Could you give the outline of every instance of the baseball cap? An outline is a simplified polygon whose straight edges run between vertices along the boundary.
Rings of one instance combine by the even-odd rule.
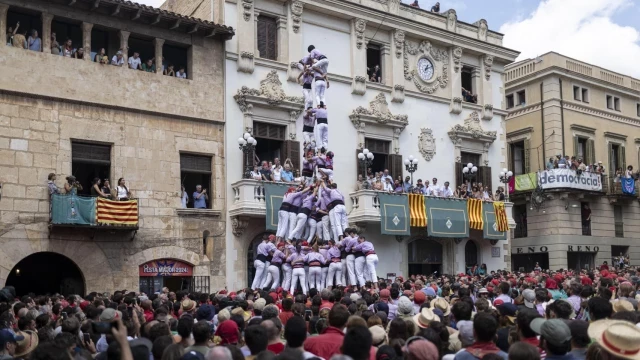
[[[189,351],[182,355],[183,356],[179,359],[182,360],[204,360],[204,356],[199,352],[195,351]]]
[[[535,300],[535,291],[530,289],[525,289],[522,293],[524,300],[524,305],[529,308],[534,308]]]
[[[1,345],[4,349],[4,345],[11,342],[16,343],[20,341],[24,340],[24,336],[19,336],[14,334],[10,331],[7,329],[2,329],[4,330],[0,330],[0,347]]]
[[[122,318],[122,314],[121,312],[111,308],[107,308],[105,309],[104,309],[99,318],[100,321],[107,322],[112,321],[116,319]]]
[[[531,321],[530,328],[536,333],[540,335],[551,344],[559,347],[571,339],[571,331],[567,324],[563,320],[555,319],[546,320],[542,318],[536,318]]]

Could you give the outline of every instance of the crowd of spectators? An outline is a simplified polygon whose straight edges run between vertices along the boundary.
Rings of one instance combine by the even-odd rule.
[[[250,174],[250,177],[255,180],[271,181],[276,182],[293,182],[296,177],[294,173],[295,168],[291,160],[287,158],[284,163],[284,165],[282,165],[279,158],[275,158],[273,162],[267,161],[262,161],[260,166],[255,165],[253,170]]]

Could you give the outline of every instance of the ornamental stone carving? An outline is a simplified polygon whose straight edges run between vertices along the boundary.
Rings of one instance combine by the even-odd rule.
[[[419,141],[418,145],[420,152],[425,159],[429,161],[433,158],[436,153],[436,143],[431,129],[427,128],[421,128],[421,133],[419,137]]]
[[[454,72],[457,73],[460,71],[461,67],[461,60],[463,51],[461,47],[455,47],[452,52],[454,65]]]
[[[397,103],[403,103],[405,99],[405,89],[404,85],[396,84],[393,89],[393,93],[392,100],[390,101]]]
[[[260,89],[254,89],[244,86],[240,89],[238,91],[234,98],[243,113],[251,110],[250,104],[247,101],[247,97],[256,97],[263,101],[267,104],[273,106],[277,106],[283,103],[288,103],[293,109],[298,109],[298,116],[304,106],[304,101],[303,97],[287,96],[283,89],[282,84],[278,76],[277,70],[272,70],[267,75],[260,83]]]
[[[468,118],[464,120],[464,125],[454,125],[448,133],[451,140],[456,144],[460,143],[461,140],[468,140],[485,143],[491,143],[497,139],[497,131],[486,131],[482,129],[479,115],[475,110]]]
[[[457,15],[455,9],[451,9],[447,11],[447,30],[453,32],[457,31],[456,30],[457,22]]]
[[[492,70],[492,66],[494,59],[495,58],[491,55],[485,55],[483,61],[485,68],[485,78],[488,82],[490,80],[491,70]]]
[[[491,120],[493,117],[493,105],[491,104],[485,104],[483,108],[482,119],[485,120]]]
[[[364,45],[364,34],[366,27],[366,25],[367,21],[363,19],[356,19],[355,24],[354,22],[354,27],[356,38],[356,47],[361,50],[363,43]]]
[[[484,19],[480,19],[477,24],[478,28],[478,39],[482,41],[487,41],[488,25],[486,20]]]
[[[359,95],[364,95],[366,92],[366,80],[367,80],[365,76],[358,76],[360,75],[353,77],[352,86],[352,94]]]
[[[461,113],[462,111],[462,98],[460,97],[453,97],[450,104],[450,113],[454,114],[456,115]]]
[[[254,60],[254,56],[253,52],[241,51],[239,55],[240,55],[238,61],[238,71],[248,73],[253,73],[255,67]]]
[[[249,220],[243,217],[235,216],[231,218],[232,231],[234,235],[238,237],[242,236],[242,235],[247,228],[249,224]]]
[[[254,0],[242,0],[243,12],[243,17],[246,22],[250,21],[253,10],[253,4]]]
[[[419,91],[429,94],[433,93],[439,88],[446,88],[449,80],[448,74],[449,60],[449,56],[447,51],[436,48],[427,40],[423,40],[418,46],[406,40],[404,46],[404,75],[406,80],[412,81]],[[416,68],[410,70],[409,59],[409,55],[415,55],[428,58],[434,65],[436,71],[440,65],[442,70],[435,78],[426,83],[421,79]]]
[[[304,5],[301,1],[293,1],[290,6],[291,6],[292,22],[292,28],[294,32],[294,33],[298,33],[301,25],[301,17],[303,13],[303,9]]]
[[[402,30],[396,30],[394,36],[395,47],[396,55],[397,58],[400,59],[402,55],[404,42],[405,40],[405,32]]]
[[[354,126],[363,120],[380,124],[386,124],[403,129],[408,125],[408,115],[394,115],[389,111],[387,102],[384,93],[379,93],[370,103],[368,109],[360,106],[355,109],[349,117],[354,125]]]

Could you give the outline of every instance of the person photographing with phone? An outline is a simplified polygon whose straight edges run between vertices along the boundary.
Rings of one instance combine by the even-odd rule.
[[[193,196],[194,208],[198,209],[199,208],[203,208],[201,209],[207,208],[206,200],[208,202],[208,198],[207,189],[202,189],[202,185],[196,185],[196,190],[193,194]]]

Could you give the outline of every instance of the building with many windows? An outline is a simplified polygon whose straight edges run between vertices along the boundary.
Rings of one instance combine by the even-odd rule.
[[[530,269],[538,262],[544,268],[592,268],[606,261],[610,264],[622,255],[629,257],[632,263],[638,263],[640,247],[632,239],[638,239],[640,229],[637,225],[640,215],[637,182],[625,180],[625,171],[632,165],[631,177],[637,178],[640,155],[640,80],[552,52],[508,65],[505,69],[505,106],[508,112],[507,123],[508,165],[516,174],[513,215],[517,224],[512,245],[512,267]],[[560,155],[581,161],[585,165],[582,173],[554,168]]]
[[[454,239],[428,236],[424,228],[411,227],[411,236],[381,235],[379,193],[371,190],[356,190],[357,176],[365,171],[357,156],[365,147],[375,155],[370,169],[374,172],[386,170],[395,178],[409,176],[403,161],[412,156],[420,160],[414,179],[449,181],[453,189],[462,179],[462,163],[477,165],[476,181],[483,182],[494,191],[499,187],[499,172],[505,165],[505,110],[502,105],[504,66],[516,59],[518,52],[502,46],[502,34],[492,31],[483,19],[459,20],[454,9],[433,13],[392,0],[337,0],[315,1],[250,0],[204,1],[168,0],[162,8],[187,14],[214,11],[212,18],[236,29],[237,35],[226,44],[226,160],[228,222],[226,250],[228,285],[232,289],[249,284],[253,274],[254,250],[266,229],[265,219],[268,206],[262,182],[242,177],[258,161],[291,160],[296,170],[300,170],[303,155],[302,118],[303,104],[297,64],[307,53],[307,47],[312,44],[329,59],[329,87],[326,92],[329,130],[329,150],[334,152],[335,181],[344,195],[350,224],[373,242],[380,257],[378,273],[382,278],[390,272],[399,275],[461,272],[476,263],[484,263],[492,270],[504,268],[509,262],[508,241],[489,241],[480,232]],[[246,132],[257,138],[256,152],[245,156],[236,143]],[[215,9],[225,9],[216,16]]]
[[[0,0],[0,37],[10,45],[0,47],[0,64],[6,70],[0,85],[0,182],[3,188],[0,203],[0,284],[16,286],[18,293],[87,293],[91,291],[140,290],[149,293],[163,288],[204,290],[224,286],[226,273],[225,260],[226,197],[225,182],[224,47],[235,31],[223,25],[121,0],[26,1]],[[209,190],[209,197],[198,201],[204,208],[194,209],[193,195],[197,184]],[[90,196],[102,193],[113,198],[132,198],[128,201],[112,201]],[[182,184],[190,200],[185,208],[181,204]],[[68,176],[75,189],[63,190]],[[102,187],[105,180],[111,180],[111,191]],[[63,195],[48,195],[56,186]],[[118,191],[116,185],[121,178],[125,187]],[[91,187],[97,177],[100,186]]]

